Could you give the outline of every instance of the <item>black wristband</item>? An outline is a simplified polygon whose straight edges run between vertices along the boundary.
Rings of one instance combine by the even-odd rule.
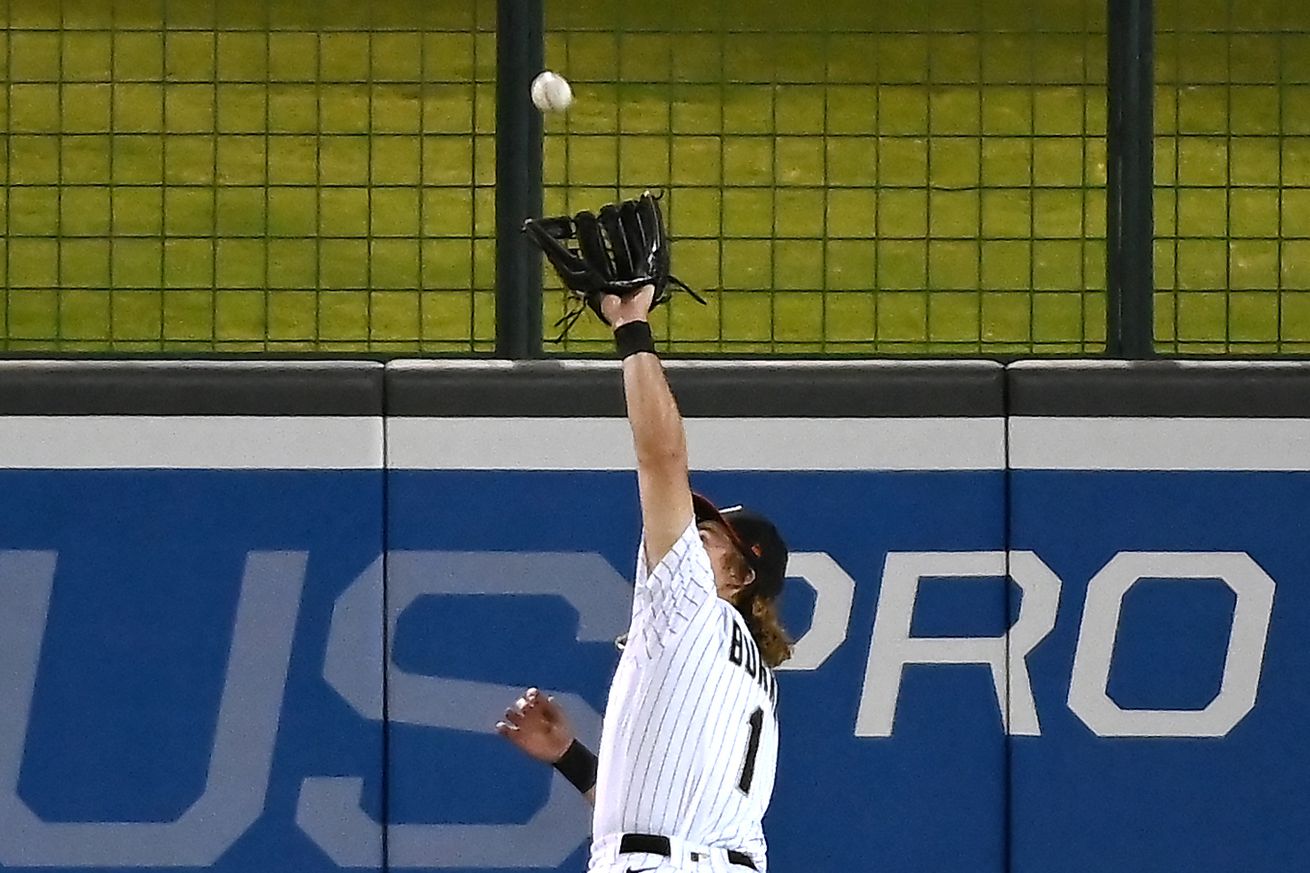
[[[597,778],[598,758],[576,738],[561,757],[553,765],[579,792],[584,794],[595,786]]]
[[[640,352],[655,352],[653,337],[648,322],[642,321],[636,321],[623,324],[614,331],[615,346],[621,360]]]

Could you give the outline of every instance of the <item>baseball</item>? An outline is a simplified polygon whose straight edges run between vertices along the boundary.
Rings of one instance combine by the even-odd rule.
[[[569,107],[573,99],[572,89],[566,79],[551,71],[547,70],[537,75],[531,85],[531,95],[533,102],[539,110],[544,112],[551,111],[564,111]]]

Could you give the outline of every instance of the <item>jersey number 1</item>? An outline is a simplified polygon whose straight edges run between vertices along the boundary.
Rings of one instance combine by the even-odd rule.
[[[756,759],[759,747],[764,715],[762,708],[757,708],[750,717],[749,722],[750,730],[746,752],[740,778],[737,786],[740,791],[748,794],[753,780]]]

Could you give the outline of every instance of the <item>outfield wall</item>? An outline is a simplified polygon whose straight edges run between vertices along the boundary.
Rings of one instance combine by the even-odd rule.
[[[592,743],[627,613],[638,521],[632,453],[615,362],[116,363],[0,362],[0,870],[160,868],[301,873],[347,868],[583,870],[588,824],[586,805],[560,777],[519,757],[490,727],[526,684],[539,684],[564,701]],[[1310,593],[1310,365],[1070,362],[670,363],[687,423],[695,486],[722,503],[746,502],[775,517],[794,551],[783,613],[800,641],[780,679],[781,763],[767,828],[773,870],[1126,873],[1296,870],[1310,848],[1310,778],[1304,737],[1310,725]]]

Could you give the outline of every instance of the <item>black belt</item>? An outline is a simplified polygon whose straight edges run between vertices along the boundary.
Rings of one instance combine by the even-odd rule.
[[[671,857],[672,853],[670,841],[667,837],[656,835],[629,833],[622,836],[619,846],[619,854],[634,853],[645,853]],[[754,870],[758,869],[749,855],[739,851],[728,849],[727,854],[729,862],[733,864],[747,867]],[[697,856],[698,852],[691,852],[691,861],[700,860]]]

